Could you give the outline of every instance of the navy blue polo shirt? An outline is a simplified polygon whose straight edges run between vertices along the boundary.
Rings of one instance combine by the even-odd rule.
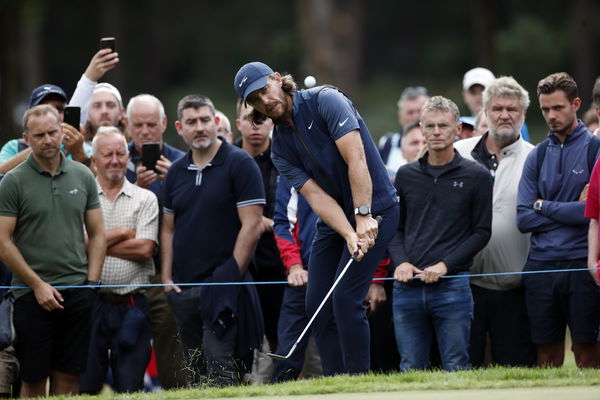
[[[368,168],[372,183],[372,210],[375,214],[391,206],[397,200],[396,192],[390,180],[377,148],[363,120],[348,98],[337,89],[327,86],[292,92],[293,105],[292,114],[294,123],[293,127],[280,123],[275,126],[272,143],[272,158],[279,171],[298,191],[308,179],[312,178],[331,196],[337,201],[350,220],[354,219],[354,206],[348,172],[348,167],[337,147],[335,141],[353,130],[359,130],[365,153]],[[297,133],[302,136],[308,147],[321,167],[317,167],[297,137]]]
[[[173,241],[173,281],[185,283],[197,282],[209,277],[216,268],[232,257],[233,251],[241,224],[238,214],[238,208],[251,205],[265,205],[265,194],[260,171],[254,159],[244,151],[223,141],[212,161],[201,170],[194,164],[191,151],[172,165],[165,181],[164,202],[164,213],[174,214],[175,226]]]
[[[126,177],[133,185],[137,180],[136,166],[141,162],[141,154],[138,153],[133,141],[128,144],[130,156],[127,168]],[[184,156],[186,153],[163,142],[161,150],[161,154],[169,161],[174,162]],[[162,205],[164,186],[164,181],[160,180],[156,180],[149,188],[158,198],[159,206],[162,211]]]

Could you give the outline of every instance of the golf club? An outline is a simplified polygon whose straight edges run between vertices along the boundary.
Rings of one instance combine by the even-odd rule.
[[[351,264],[355,259],[358,253],[354,253],[348,261],[335,281],[316,310],[312,316],[304,329],[298,338],[289,351],[287,355],[280,355],[266,352],[266,354],[272,358],[278,360],[285,360],[289,358],[293,353],[300,342],[312,324],[318,314],[327,301],[338,284],[347,271]],[[380,215],[375,218],[379,226],[383,218]]]

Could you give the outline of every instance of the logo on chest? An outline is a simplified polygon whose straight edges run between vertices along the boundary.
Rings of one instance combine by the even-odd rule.
[[[71,195],[76,195],[78,193],[78,189],[76,188],[70,190],[67,192]]]
[[[455,188],[463,188],[464,182],[462,181],[457,181],[455,180],[452,185]]]

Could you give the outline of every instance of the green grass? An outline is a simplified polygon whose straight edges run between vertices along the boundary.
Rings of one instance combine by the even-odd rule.
[[[334,393],[358,393],[402,391],[413,390],[495,389],[576,386],[600,386],[600,370],[580,370],[571,365],[560,368],[548,369],[510,368],[498,367],[449,373],[442,371],[414,372],[403,374],[372,374],[361,376],[340,376],[299,381],[276,385],[244,386],[219,389],[202,387],[186,390],[165,391],[156,393],[140,393],[124,395],[105,394],[94,397],[83,396],[77,397],[64,397],[65,400],[78,398],[93,399],[145,400],[172,399],[195,399],[269,396],[310,395]]]

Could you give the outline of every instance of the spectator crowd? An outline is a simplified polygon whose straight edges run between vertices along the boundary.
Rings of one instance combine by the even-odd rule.
[[[257,61],[241,66],[233,82],[239,97],[232,123],[205,95],[190,93],[178,101],[174,127],[187,147],[181,150],[162,140],[169,123],[162,101],[152,94],[138,93],[125,102],[120,90],[102,78],[119,63],[118,52],[104,48],[94,55],[70,97],[54,83],[34,87],[23,120],[23,134],[4,144],[0,151],[0,281],[2,295],[14,301],[15,343],[0,350],[0,397],[29,397],[78,393],[99,394],[107,384],[115,392],[281,382],[315,376],[439,368],[450,371],[491,366],[562,366],[568,327],[578,368],[600,368],[600,287],[598,223],[600,216],[600,128],[600,77],[593,88],[593,107],[584,113],[575,80],[564,71],[541,77],[535,94],[548,129],[546,139],[534,147],[525,121],[531,95],[511,76],[498,77],[482,66],[464,73],[462,99],[472,115],[461,116],[456,103],[421,86],[406,87],[398,99],[398,130],[383,135],[376,145],[352,101],[334,87],[322,86],[300,90],[291,75],[284,75]],[[76,107],[79,122],[64,117]]]

